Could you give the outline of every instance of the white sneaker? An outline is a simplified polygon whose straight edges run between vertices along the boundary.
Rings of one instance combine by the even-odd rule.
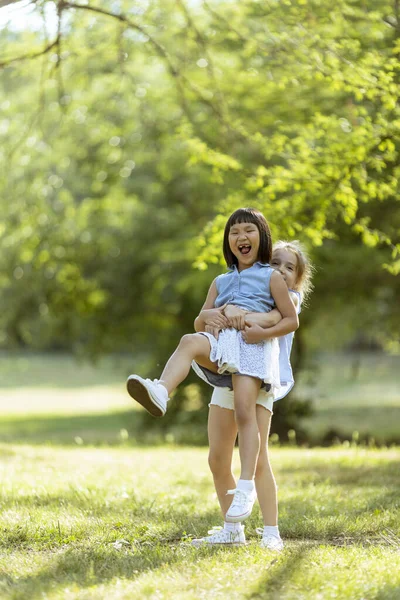
[[[244,527],[240,527],[240,531],[232,532],[226,531],[221,527],[214,527],[208,532],[209,536],[202,538],[192,540],[191,545],[197,547],[205,546],[210,545],[214,545],[237,546],[246,544],[245,534],[244,533]]]
[[[255,490],[247,492],[237,488],[233,490],[228,490],[227,494],[233,494],[234,496],[232,503],[229,509],[226,514],[225,520],[228,522],[240,522],[248,518],[251,514],[254,503],[256,499],[256,494]]]
[[[137,375],[129,375],[127,382],[127,390],[131,397],[139,403],[152,415],[156,417],[160,417],[164,415],[167,409],[168,395],[167,389],[157,380],[144,379]]]
[[[263,528],[257,528],[257,533],[263,536],[260,542],[260,547],[279,552],[283,550],[284,544],[279,534],[276,536],[272,534],[265,534]]]

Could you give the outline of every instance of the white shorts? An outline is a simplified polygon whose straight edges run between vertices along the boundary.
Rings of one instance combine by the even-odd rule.
[[[214,405],[222,407],[227,409],[234,410],[234,392],[228,388],[215,387],[213,392],[209,406]],[[266,409],[273,413],[273,402],[274,396],[270,393],[265,391],[265,389],[261,389],[257,399],[256,404],[262,406]]]

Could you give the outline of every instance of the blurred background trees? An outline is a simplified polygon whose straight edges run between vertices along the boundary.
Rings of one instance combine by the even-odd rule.
[[[77,3],[42,0],[27,6],[30,18],[18,23],[18,2],[0,34],[0,185],[1,209],[0,232],[0,345],[69,350],[93,357],[120,352],[132,352],[132,369],[141,368],[155,375],[181,335],[190,330],[213,277],[224,269],[221,253],[222,229],[227,215],[240,205],[259,207],[271,223],[274,238],[300,239],[307,245],[316,267],[315,288],[297,334],[296,362],[308,352],[354,346],[399,351],[400,320],[398,314],[400,258],[399,162],[400,134],[399,78],[400,60],[400,9],[397,1],[342,0],[330,5],[318,1],[286,0],[281,2],[153,0]]]

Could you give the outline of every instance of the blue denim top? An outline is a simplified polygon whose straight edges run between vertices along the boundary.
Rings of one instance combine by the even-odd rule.
[[[276,306],[270,290],[270,279],[274,269],[268,264],[257,262],[250,267],[239,272],[235,265],[228,272],[221,275],[216,278],[216,285],[218,294],[214,306],[219,307],[227,303],[231,304],[252,312],[268,312]]]

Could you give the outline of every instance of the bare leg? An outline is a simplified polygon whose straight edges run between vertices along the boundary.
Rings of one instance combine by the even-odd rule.
[[[278,514],[277,493],[277,489],[275,480],[269,460],[268,451],[268,442],[271,420],[271,412],[258,404],[256,408],[258,426],[260,434],[260,450],[257,463],[255,478],[255,482],[259,504],[263,517],[264,525],[271,526],[277,525]]]
[[[206,336],[197,333],[195,334],[187,334],[183,336],[177,348],[166,364],[160,378],[160,382],[167,388],[169,395],[187,376],[191,367],[192,360],[196,360],[196,362],[214,372],[217,372],[216,365],[209,360],[210,348],[210,343]]]
[[[241,473],[240,478],[246,480],[250,480],[254,478],[257,460],[260,448],[260,436],[257,423],[256,410],[256,402],[260,389],[261,381],[255,378],[241,375],[233,375],[234,399],[235,415],[239,433],[239,451],[241,463]]]
[[[232,501],[232,496],[226,496],[227,489],[235,489],[236,483],[232,471],[232,458],[237,432],[237,427],[233,410],[220,407],[212,404],[209,408],[208,428],[209,446],[209,465],[213,475],[214,483],[222,514],[224,519]]]

